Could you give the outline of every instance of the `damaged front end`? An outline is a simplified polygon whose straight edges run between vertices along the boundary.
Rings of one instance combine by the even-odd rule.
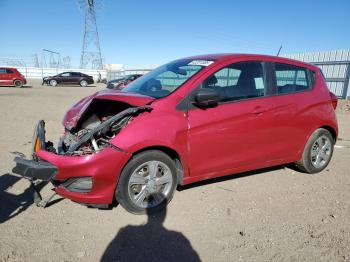
[[[44,181],[51,182],[54,186],[54,191],[60,195],[75,201],[98,207],[110,202],[113,197],[113,192],[117,177],[116,173],[121,172],[121,168],[130,157],[127,153],[109,142],[136,117],[142,113],[152,109],[149,105],[139,106],[132,106],[123,102],[100,100],[97,99],[92,101],[76,121],[75,125],[65,128],[65,132],[58,144],[57,151],[52,142],[45,140],[45,122],[41,119],[35,129],[33,138],[31,160],[19,157],[14,158],[16,165],[13,169],[13,172],[19,174],[29,180],[34,190],[34,202],[39,206],[45,207],[53,196],[43,200],[39,191],[36,187],[37,181]]]
[[[135,116],[142,112],[151,110],[151,106],[142,106],[140,107],[134,107],[128,108],[113,116],[104,116],[100,118],[95,114],[90,115],[77,131],[76,128],[70,131],[67,130],[59,142],[58,151],[59,154],[68,155],[83,155],[92,154],[102,150],[107,147],[117,148],[108,142],[117,135],[124,127],[130,123]]]

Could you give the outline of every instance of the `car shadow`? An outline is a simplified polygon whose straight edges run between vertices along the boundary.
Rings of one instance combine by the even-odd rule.
[[[5,222],[15,217],[24,211],[35,202],[33,200],[33,196],[34,190],[30,187],[26,188],[22,193],[18,195],[7,192],[7,190],[14,186],[19,180],[24,178],[7,173],[0,176],[0,224]],[[40,190],[48,183],[42,182],[35,187]],[[50,203],[51,206],[54,203]],[[57,200],[54,202],[57,203]]]
[[[147,212],[148,220],[146,224],[137,226],[131,225],[121,228],[116,236],[107,247],[101,259],[102,262],[111,261],[201,261],[197,253],[192,247],[190,242],[182,233],[174,231],[168,230],[162,225],[166,217],[166,207],[165,207],[157,212]]]
[[[249,171],[241,173],[229,175],[221,177],[213,178],[193,183],[192,183],[188,185],[179,185],[177,188],[178,191],[181,191],[201,186],[215,183],[222,182],[229,180],[241,178],[251,176],[257,175],[273,171],[280,170],[284,169],[286,167],[290,168],[293,166],[285,165],[280,165],[278,166],[271,167],[250,171]]]
[[[27,88],[32,88],[32,86],[30,85],[25,85],[21,87],[11,86],[10,85],[8,86],[2,85],[4,86],[0,86],[1,87],[16,88],[16,89]]]

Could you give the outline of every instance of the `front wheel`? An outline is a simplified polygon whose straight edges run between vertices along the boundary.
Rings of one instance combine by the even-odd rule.
[[[57,83],[58,84],[56,80],[50,80],[50,82],[49,82],[51,86],[55,87],[56,85],[57,87]]]
[[[80,86],[85,87],[88,85],[87,81],[83,80],[80,81]]]
[[[330,132],[326,129],[320,128],[315,131],[310,137],[306,145],[301,159],[296,163],[299,168],[303,171],[309,173],[316,173],[321,171],[326,168],[330,161],[332,157],[335,142]]]
[[[125,167],[120,176],[116,191],[116,200],[128,211],[135,214],[145,214],[149,210],[154,210],[162,208],[169,203],[172,198],[177,184],[175,162],[168,156],[161,151],[153,150],[149,150],[141,153],[133,157]]]

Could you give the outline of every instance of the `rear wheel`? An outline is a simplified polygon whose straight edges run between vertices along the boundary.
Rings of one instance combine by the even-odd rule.
[[[80,86],[85,87],[88,85],[87,81],[85,80],[81,80],[80,82]]]
[[[133,157],[129,163],[125,167],[121,173],[116,191],[116,200],[128,211],[135,214],[144,214],[148,210],[156,210],[162,208],[169,203],[173,196],[176,185],[176,170],[174,161],[167,155],[160,151],[150,150],[141,153]]]
[[[58,84],[56,80],[50,80],[50,85],[54,87],[58,85],[56,84]]]
[[[23,86],[23,84],[21,80],[15,80],[14,83],[15,87],[19,87],[19,88]]]
[[[326,129],[320,128],[315,131],[311,136],[308,141],[306,145],[301,159],[296,163],[299,168],[303,171],[309,173],[316,173],[321,171],[326,168],[330,161],[333,153],[334,145],[334,140],[330,132]]]

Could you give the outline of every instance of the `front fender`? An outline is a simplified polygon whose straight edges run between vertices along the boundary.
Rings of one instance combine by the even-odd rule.
[[[146,148],[153,147],[166,147],[176,152],[179,156],[183,166],[185,176],[189,175],[187,171],[189,166],[188,157],[187,137],[188,125],[187,119],[184,114],[184,112],[176,111],[161,112],[153,109],[151,112],[146,112],[134,118],[115,138],[110,141],[110,143],[127,152],[133,154]]]

